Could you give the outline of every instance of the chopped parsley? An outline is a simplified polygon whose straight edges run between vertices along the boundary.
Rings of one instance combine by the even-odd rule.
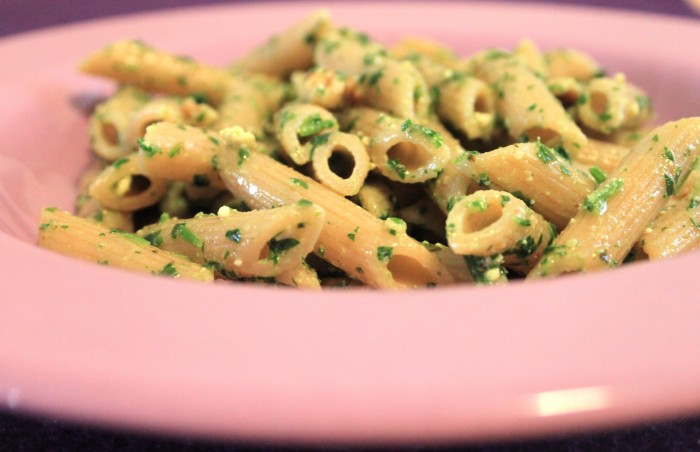
[[[309,187],[308,183],[300,179],[296,178],[291,178],[290,181],[291,183],[299,186],[305,189],[309,189]]]
[[[380,262],[384,262],[388,261],[392,258],[393,252],[393,247],[387,246],[381,246],[377,248],[377,258]]]
[[[112,166],[117,169],[128,162],[129,162],[129,158],[125,157],[122,157],[112,163]]]
[[[159,229],[146,235],[143,238],[152,245],[158,247],[162,244],[164,240]]]
[[[137,141],[138,147],[145,153],[146,157],[150,158],[163,151],[159,147],[152,144],[148,142],[142,138],[138,138]]]
[[[227,230],[225,233],[225,237],[230,240],[236,243],[240,243],[241,239],[241,232],[239,228],[238,228],[231,230]]]
[[[312,136],[325,129],[332,128],[337,124],[335,120],[331,119],[327,120],[323,120],[319,114],[314,114],[305,118],[299,127],[297,131],[298,135],[302,138]]]
[[[278,264],[280,259],[284,253],[291,249],[300,244],[299,240],[292,238],[288,238],[280,240],[273,238],[268,242],[268,246],[270,251],[268,258],[270,260],[275,264]]]
[[[187,227],[185,223],[178,223],[172,228],[170,236],[174,239],[180,237],[187,242],[199,249],[202,249],[205,243],[192,231]]]
[[[397,159],[389,159],[387,162],[387,167],[398,175],[400,179],[405,179],[407,172],[406,167]]]
[[[167,263],[159,273],[159,275],[162,275],[171,277],[175,278],[179,277],[179,274],[176,268],[172,263]]]
[[[622,189],[624,182],[622,179],[613,179],[606,185],[602,186],[588,195],[584,200],[582,206],[586,210],[600,215],[604,214],[607,209],[607,202],[611,197]]]
[[[413,123],[411,119],[406,119],[401,125],[401,130],[409,134],[410,135],[414,133],[418,132],[422,134],[431,141],[432,144],[436,149],[441,147],[443,144],[443,139],[441,135],[436,131],[425,126]]]
[[[241,167],[243,164],[248,158],[250,154],[247,148],[241,147],[238,151],[238,156],[237,167]]]
[[[589,168],[589,172],[598,185],[602,183],[607,179],[607,175],[605,174],[603,170],[596,166],[593,166]]]

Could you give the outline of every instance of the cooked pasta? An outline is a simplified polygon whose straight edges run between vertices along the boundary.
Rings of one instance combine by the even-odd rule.
[[[533,41],[524,38],[511,49],[488,49],[465,56],[430,38],[407,37],[390,48],[359,31],[337,26],[324,9],[290,25],[225,67],[216,67],[132,40],[117,41],[88,56],[78,67],[83,73],[112,79],[115,93],[100,102],[87,120],[93,160],[79,184],[75,215],[52,207],[41,212],[38,245],[67,255],[125,269],[182,278],[282,285],[309,290],[355,287],[406,289],[461,284],[504,284],[513,279],[529,279],[617,266],[624,262],[665,258],[700,247],[699,116],[650,127],[653,114],[651,99],[624,74],[607,76],[597,60],[575,48],[542,49]]]

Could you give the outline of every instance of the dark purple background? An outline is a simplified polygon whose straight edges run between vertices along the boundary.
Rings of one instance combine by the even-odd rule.
[[[0,412],[0,451],[63,450],[67,451],[90,450],[159,450],[166,451],[203,450],[210,451],[233,450],[263,451],[280,448],[262,444],[218,443],[124,432],[73,424],[52,419]],[[427,447],[391,448],[391,450],[436,451],[466,450],[487,452],[530,451],[571,451],[610,450],[633,451],[700,450],[700,417],[670,420],[666,422],[592,434],[550,438],[535,442],[523,442],[497,445],[460,447],[453,445]],[[0,0],[0,37],[56,25],[71,23],[94,18],[182,6],[229,3],[235,2],[219,0],[107,0]],[[612,8],[630,9],[689,17],[700,19],[682,0],[550,0],[551,3],[583,4]],[[690,57],[700,57],[700,43],[687,43],[695,48],[689,47]],[[317,450],[346,451],[353,449],[340,447],[316,447]],[[303,450],[299,447],[286,446],[285,450]]]
[[[0,0],[0,36],[12,34],[39,28],[107,16],[183,6],[213,4],[236,3],[236,1],[216,0],[204,0],[199,2],[192,0],[71,0]],[[698,18],[683,0],[549,0],[550,3],[575,4],[584,4],[612,8],[633,9],[652,12]],[[539,3],[546,3],[546,0],[539,0]]]

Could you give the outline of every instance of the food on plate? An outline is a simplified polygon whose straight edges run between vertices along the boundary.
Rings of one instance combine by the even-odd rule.
[[[38,243],[48,249],[107,265],[168,276],[206,280],[254,281],[310,289],[355,285],[394,289],[440,286],[458,283],[493,284],[615,267],[630,261],[668,257],[700,246],[700,183],[698,163],[700,117],[684,118],[651,128],[652,104],[645,92],[620,73],[609,74],[590,56],[573,48],[540,50],[534,42],[525,39],[509,50],[489,48],[472,55],[458,56],[447,46],[429,39],[408,37],[390,48],[355,30],[335,25],[326,11],[317,11],[221,69],[129,40],[116,42],[89,56],[79,67],[84,73],[113,79],[116,92],[97,106],[89,119],[90,142],[96,161],[82,180],[75,214],[49,207],[42,212]]]

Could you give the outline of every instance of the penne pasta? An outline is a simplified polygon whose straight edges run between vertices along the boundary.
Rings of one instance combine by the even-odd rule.
[[[346,111],[339,119],[343,128],[366,138],[368,145],[367,149],[376,170],[386,177],[394,181],[406,183],[420,183],[437,177],[449,158],[450,152],[441,134],[427,126],[413,122],[409,119],[404,121],[379,111],[366,108],[357,108]]]
[[[158,249],[145,240],[132,234],[115,229],[110,229],[54,208],[47,208],[42,211],[40,220],[38,244],[42,247],[65,255],[100,264],[140,272],[201,281],[213,281],[213,273],[209,269],[190,261],[183,256]]]
[[[575,158],[577,151],[588,143],[586,136],[568,115],[557,99],[549,90],[546,83],[517,58],[503,53],[489,52],[475,59],[475,74],[492,86],[496,93],[496,110],[502,119],[510,137],[515,140],[539,141],[551,147],[562,147]]]
[[[221,155],[221,175],[227,186],[235,195],[245,200],[247,204],[259,208],[311,202],[320,206],[326,211],[326,223],[321,232],[315,253],[345,271],[348,275],[374,287],[396,289],[449,283],[454,282],[446,269],[425,247],[402,232],[390,229],[381,221],[351,202],[335,194],[311,179],[259,153],[251,152],[243,162],[236,152],[229,150]],[[250,146],[254,144],[241,137],[238,144],[242,146]]]
[[[634,146],[618,168],[609,175],[608,179],[593,192],[587,196],[578,213],[547,250],[537,266],[527,277],[551,276],[565,273],[596,270],[620,265],[649,222],[657,216],[667,199],[672,196],[683,181],[697,157],[697,150],[700,146],[700,118],[688,118],[663,124]]]
[[[323,185],[344,196],[351,196],[357,194],[365,181],[370,168],[370,160],[366,149],[357,136],[341,132],[331,132],[318,135],[311,141],[310,155],[312,171],[315,179]]]
[[[553,149],[541,143],[521,143],[500,148],[484,153],[466,152],[458,160],[458,165],[463,172],[474,180],[483,188],[492,188],[507,191],[524,200],[526,204],[560,229],[564,228],[576,214],[585,197],[594,189],[595,183],[593,179],[575,169]]]
[[[81,71],[88,74],[107,77],[123,84],[133,85],[147,91],[154,91],[177,96],[202,96],[209,102],[217,104],[222,100],[230,85],[235,79],[226,71],[196,62],[188,58],[171,55],[153,48],[140,41],[133,40],[117,41],[89,57],[79,65]]]
[[[293,205],[272,209],[247,212],[236,212],[229,208],[221,208],[218,214],[200,215],[190,219],[168,219],[140,230],[137,234],[159,248],[184,255],[193,261],[209,267],[228,278],[249,277],[270,277],[300,265],[308,253],[314,248],[325,219],[325,212],[317,206],[310,205]]]

